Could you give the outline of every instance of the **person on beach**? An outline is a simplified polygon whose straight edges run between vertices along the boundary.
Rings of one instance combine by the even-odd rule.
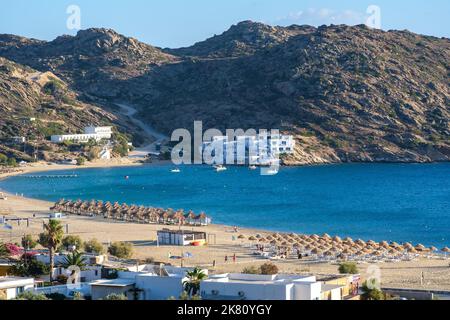
[[[236,255],[234,252],[233,259],[233,263],[236,263]]]
[[[225,260],[224,258],[226,264],[228,261],[228,257],[229,256],[225,255]]]
[[[213,265],[212,263],[214,269],[216,266],[216,260],[213,260]]]

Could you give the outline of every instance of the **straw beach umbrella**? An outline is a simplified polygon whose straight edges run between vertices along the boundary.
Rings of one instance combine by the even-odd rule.
[[[386,248],[386,249],[390,247],[388,242],[384,241],[382,241],[379,243],[379,247]]]
[[[390,245],[392,247],[397,248],[401,246],[396,242],[394,241],[395,242],[391,242]]]
[[[427,248],[423,245],[421,244],[417,244],[419,245],[416,245],[415,249],[418,251],[425,251],[426,249]]]
[[[322,238],[325,239],[331,240],[331,236],[328,234],[326,233],[322,235]]]
[[[406,241],[403,245],[404,248],[409,248],[413,247],[411,243],[407,242]]]

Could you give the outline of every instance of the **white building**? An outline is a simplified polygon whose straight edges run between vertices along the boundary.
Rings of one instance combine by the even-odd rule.
[[[95,127],[91,126],[89,127],[85,127],[83,134],[75,134],[59,135],[55,135],[51,136],[51,141],[54,143],[62,143],[66,141],[73,141],[83,143],[85,143],[92,139],[96,141],[99,141],[103,139],[111,139],[112,135],[112,127]]]
[[[317,281],[315,276],[285,275],[265,275],[243,274],[224,274],[220,275],[214,275],[201,282],[200,287],[201,295],[204,300],[320,300],[323,294],[323,290],[328,290],[331,288],[324,286],[322,282]],[[337,300],[341,300],[341,287],[333,286],[333,298]]]
[[[4,299],[9,300],[14,299],[20,294],[26,291],[34,289],[34,278],[10,277],[0,277],[0,300]]]
[[[184,246],[189,246],[193,245],[200,246],[204,245],[207,241],[205,232],[194,231],[184,230],[174,230],[165,229],[157,231],[158,245]]]
[[[201,152],[214,157],[219,150],[223,150],[223,163],[219,164],[242,164],[250,162],[252,164],[265,165],[275,163],[281,154],[294,154],[295,143],[294,136],[277,134],[259,134],[255,136],[237,136],[234,140],[230,140],[228,136],[217,136],[213,137],[212,141],[203,143],[201,148]],[[232,163],[229,162],[231,158]]]
[[[171,297],[178,298],[184,289],[183,283],[186,279],[186,272],[192,269],[168,266],[164,266],[142,265],[142,266],[131,268],[134,271],[124,271],[118,272],[118,278],[111,280],[101,280],[90,283],[92,299],[97,300],[104,298],[111,293],[124,294],[132,301],[137,294],[138,300],[166,300]],[[208,270],[203,270],[204,274],[208,274]]]

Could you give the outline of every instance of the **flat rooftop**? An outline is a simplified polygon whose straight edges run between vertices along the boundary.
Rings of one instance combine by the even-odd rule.
[[[13,277],[7,276],[9,277],[0,277],[0,283],[15,281],[30,280],[35,280],[32,278],[17,277]]]
[[[162,229],[164,230],[159,230],[158,233],[162,233],[179,234],[195,234],[204,235],[207,233],[198,231],[184,230],[166,230]]]
[[[113,279],[111,280],[101,280],[94,282],[90,283],[91,286],[96,286],[115,287],[124,287],[136,284],[134,279]]]

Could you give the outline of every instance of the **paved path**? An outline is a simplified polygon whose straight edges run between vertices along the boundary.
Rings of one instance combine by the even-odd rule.
[[[137,126],[142,129],[149,139],[154,140],[153,142],[141,148],[137,148],[131,152],[130,151],[129,157],[134,158],[143,158],[150,153],[157,153],[156,146],[158,144],[160,144],[170,139],[166,136],[158,132],[150,126],[139,119],[136,118],[135,115],[138,111],[136,109],[128,104],[122,103],[116,103],[116,105],[120,107],[123,114],[129,117],[132,122]]]

